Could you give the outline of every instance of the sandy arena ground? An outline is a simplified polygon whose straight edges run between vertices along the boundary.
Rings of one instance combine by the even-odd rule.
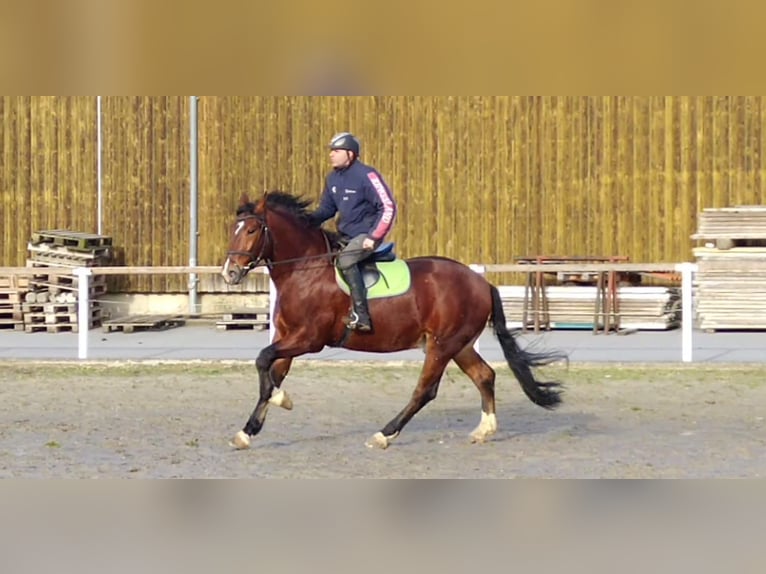
[[[296,405],[292,413],[271,407],[264,431],[254,440],[251,451],[234,452],[227,442],[243,426],[255,404],[258,377],[252,364],[213,363],[145,364],[2,363],[0,415],[0,478],[503,478],[526,477],[575,478],[693,478],[766,476],[766,366],[707,366],[703,367],[592,365],[548,368],[545,375],[566,382],[564,405],[551,413],[529,403],[507,368],[496,364],[499,432],[487,445],[471,445],[468,436],[480,419],[479,395],[469,380],[455,368],[447,371],[438,398],[417,415],[388,451],[369,450],[364,442],[382,428],[405,404],[414,387],[419,367],[414,364],[297,362],[284,386]]]

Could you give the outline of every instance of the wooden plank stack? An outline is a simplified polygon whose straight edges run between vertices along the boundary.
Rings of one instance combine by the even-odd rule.
[[[217,329],[226,331],[239,329],[264,330],[269,328],[270,322],[269,308],[254,308],[250,309],[240,310],[224,314],[222,319],[216,323]]]
[[[22,306],[24,329],[27,333],[40,332],[78,332],[78,305],[79,277],[46,273],[46,268],[54,267],[65,268],[94,267],[108,265],[111,261],[112,239],[105,236],[62,230],[34,232],[28,246],[29,255],[26,266],[40,271],[30,278]],[[88,329],[99,326],[102,320],[102,308],[98,298],[107,292],[106,276],[95,275],[89,278],[89,295],[90,303]]]
[[[691,239],[705,242],[704,246],[695,247],[694,253],[699,269],[695,280],[696,323],[699,328],[711,332],[722,330],[766,330],[766,218],[766,206],[745,206],[719,209],[707,209],[699,215],[699,231]]]
[[[766,206],[740,206],[736,207],[713,209],[715,208],[706,209],[698,216],[698,232],[692,236],[693,240],[714,241],[717,248],[724,250],[734,247],[749,247],[766,246]]]
[[[0,277],[0,330],[13,330],[20,331],[24,328],[22,304],[28,287],[28,279],[25,277],[20,277],[13,275],[4,275]]]
[[[619,322],[617,330],[668,330],[678,328],[681,323],[681,290],[675,287],[621,286],[617,288],[618,316]],[[545,286],[548,308],[545,325],[546,329],[594,329],[596,302],[598,291],[594,286],[565,286]],[[522,327],[523,306],[526,288],[519,286],[508,286],[499,288],[509,329]]]
[[[127,334],[137,331],[162,331],[182,326],[187,322],[183,317],[176,315],[160,316],[162,315],[131,315],[124,317],[104,321],[102,328],[105,333],[116,331],[121,331]]]

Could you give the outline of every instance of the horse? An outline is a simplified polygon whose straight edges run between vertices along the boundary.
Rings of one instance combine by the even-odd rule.
[[[289,410],[294,406],[282,385],[295,358],[331,347],[378,353],[396,352],[422,347],[425,357],[417,385],[408,403],[383,429],[365,443],[370,448],[387,449],[413,417],[437,396],[441,379],[451,360],[475,383],[481,398],[481,420],[469,438],[474,443],[484,443],[498,431],[495,402],[495,372],[475,350],[475,342],[490,323],[507,362],[525,394],[534,404],[547,409],[555,409],[562,401],[563,386],[558,382],[543,382],[536,379],[532,369],[566,359],[566,355],[558,351],[534,352],[520,348],[516,340],[517,333],[508,330],[498,289],[482,276],[456,260],[443,257],[417,257],[403,261],[411,279],[407,290],[395,296],[369,300],[373,332],[349,331],[343,320],[349,309],[350,298],[338,285],[334,263],[338,235],[308,223],[310,200],[282,191],[269,191],[254,203],[245,193],[240,197],[236,220],[231,227],[229,247],[222,274],[227,284],[238,285],[253,268],[267,266],[277,293],[273,342],[261,350],[255,361],[261,390],[255,408],[243,429],[231,440],[230,445],[239,451],[250,448],[252,439],[262,430],[270,404]]]

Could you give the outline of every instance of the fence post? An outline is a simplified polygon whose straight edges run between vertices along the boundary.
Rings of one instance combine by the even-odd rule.
[[[693,331],[694,327],[693,282],[694,273],[698,270],[698,266],[691,263],[682,263],[675,268],[682,273],[682,361],[685,363],[693,363]]]
[[[273,343],[276,334],[275,331],[275,312],[277,300],[277,292],[273,281],[269,274],[269,340],[270,344]]]
[[[469,265],[469,268],[476,273],[484,277],[486,270],[485,266],[472,264],[473,265]],[[474,348],[477,353],[481,352],[480,351],[480,339],[477,339]],[[480,335],[479,337],[481,337],[481,333]]]
[[[89,292],[90,282],[89,278],[92,273],[90,268],[75,268],[72,273],[78,278],[78,359],[85,360],[88,358],[88,341],[90,321],[90,309]]]

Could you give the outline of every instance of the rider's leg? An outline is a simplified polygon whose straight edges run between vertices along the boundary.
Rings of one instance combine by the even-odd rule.
[[[363,331],[371,331],[372,327],[368,307],[365,287],[361,271],[358,264],[370,255],[370,252],[363,251],[362,245],[367,235],[362,235],[352,239],[339,255],[337,265],[343,277],[350,287],[352,308],[346,322],[348,328]]]

